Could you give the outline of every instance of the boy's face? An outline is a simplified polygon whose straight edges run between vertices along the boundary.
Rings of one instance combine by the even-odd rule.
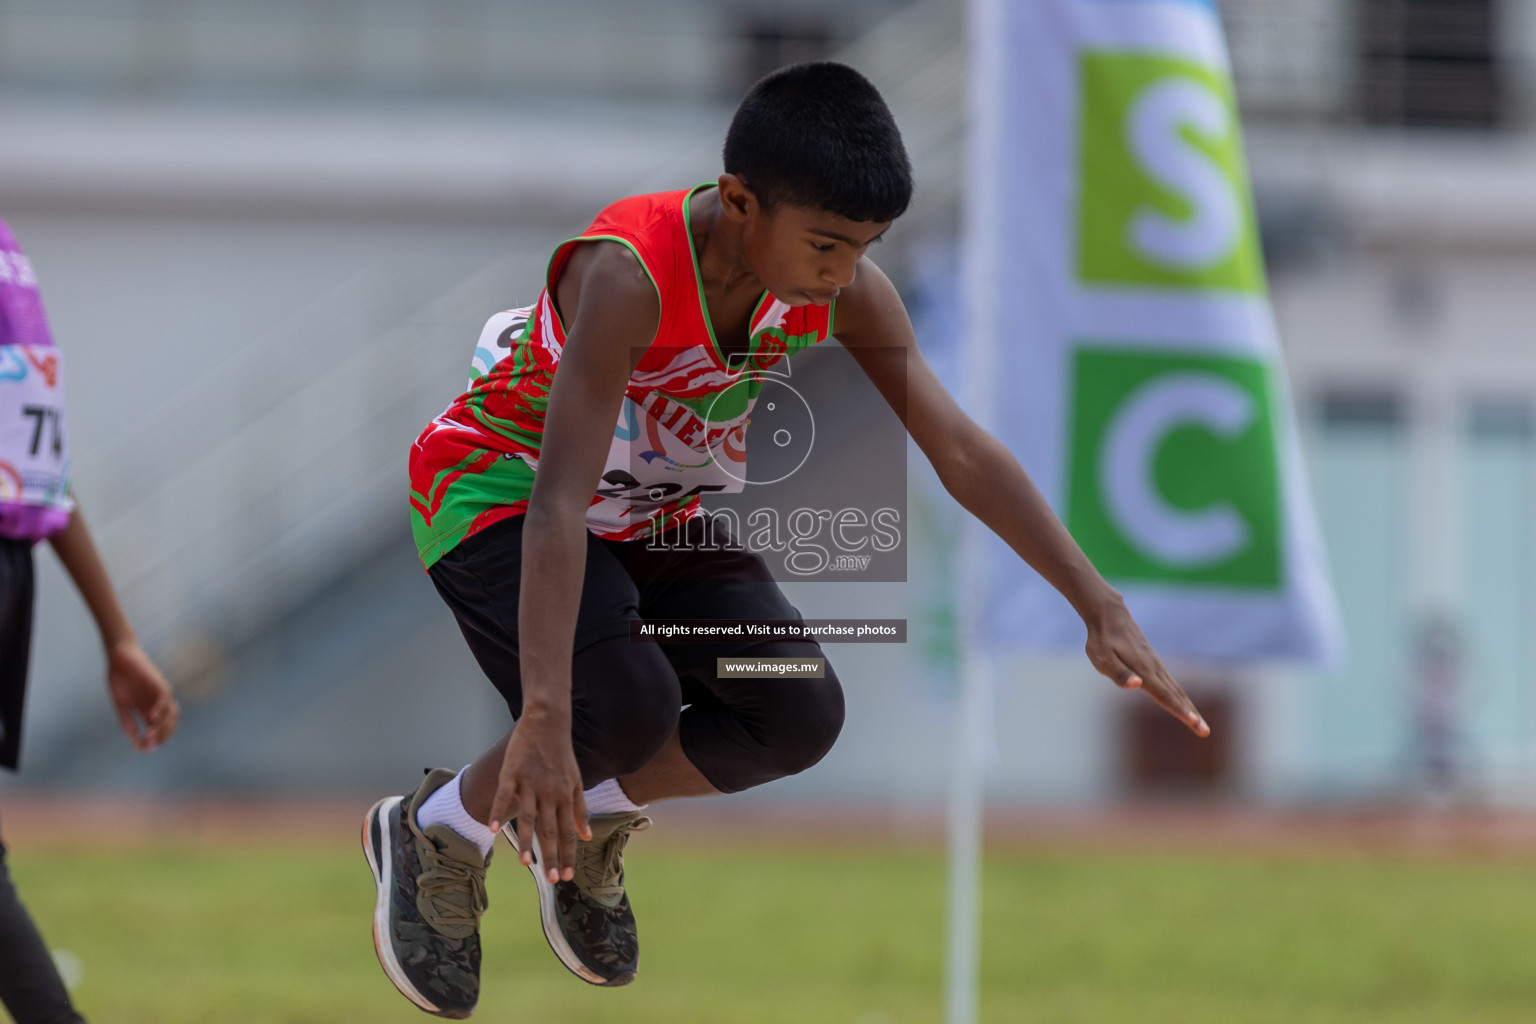
[[[891,222],[856,221],[819,208],[782,204],[766,212],[749,191],[747,201],[735,208],[744,223],[742,254],[769,292],[790,306],[826,305],[854,280],[857,264],[869,246],[883,235]],[[723,193],[721,198],[730,206],[732,197]]]

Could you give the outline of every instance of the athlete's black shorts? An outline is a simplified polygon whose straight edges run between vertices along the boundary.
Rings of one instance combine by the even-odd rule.
[[[610,542],[588,533],[585,573],[573,645],[572,680],[572,739],[585,787],[639,770],[678,730],[685,755],[718,790],[732,793],[804,770],[824,757],[840,731],[845,710],[840,685],[829,663],[824,678],[720,678],[717,657],[824,657],[814,640],[744,640],[716,643],[668,643],[631,640],[632,621],[657,619],[800,619],[760,557],[727,541],[717,550],[700,550],[702,519],[683,525],[667,551],[650,548],[645,542]],[[462,541],[431,567],[430,576],[454,614],[475,657],[516,718],[521,715],[522,697],[517,627],[524,516],[518,515],[495,524]]]
[[[27,678],[32,627],[34,592],[34,567],[31,541],[0,537],[0,766],[15,770],[19,765],[22,717]]]

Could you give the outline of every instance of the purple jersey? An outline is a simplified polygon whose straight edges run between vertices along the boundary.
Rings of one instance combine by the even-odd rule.
[[[0,536],[35,541],[64,529],[74,506],[68,492],[69,461],[65,442],[62,355],[53,344],[33,269],[5,222],[0,219]]]

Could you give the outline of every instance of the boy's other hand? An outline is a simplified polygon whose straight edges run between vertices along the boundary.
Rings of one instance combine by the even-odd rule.
[[[1210,728],[1193,703],[1171,676],[1121,600],[1108,602],[1104,611],[1087,622],[1088,630],[1086,653],[1093,666],[1123,689],[1142,689],[1163,708],[1180,720],[1198,736],[1205,737],[1210,734]]]
[[[145,751],[155,749],[172,736],[179,720],[179,707],[169,683],[135,641],[118,642],[108,652],[107,687],[122,730],[137,750]]]
[[[525,711],[507,744],[488,823],[493,832],[512,819],[516,820],[517,844],[523,866],[533,864],[533,838],[536,834],[548,882],[569,881],[574,877],[576,840],[591,838],[581,778],[570,739],[570,721]]]

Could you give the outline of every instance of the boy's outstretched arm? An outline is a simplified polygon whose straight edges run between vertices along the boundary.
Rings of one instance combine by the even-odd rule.
[[[1121,596],[1101,577],[1008,449],[969,418],[939,381],[918,349],[910,322],[896,289],[872,262],[861,259],[855,279],[839,296],[833,333],[855,358],[934,467],[947,491],[1003,540],[1072,603],[1088,629],[1086,654],[1095,668],[1123,688],[1144,688],[1150,697],[1202,737],[1210,730],[1194,705],[1170,675],[1128,611]]]
[[[586,513],[599,483],[629,377],[658,330],[661,305],[656,290],[636,257],[618,242],[597,241],[580,245],[568,261],[553,292],[568,333],[549,397],[538,465],[524,523],[518,628],[523,711],[506,747],[488,824],[494,830],[515,817],[523,863],[531,863],[533,834],[537,834],[551,882],[573,878],[576,838],[590,838],[581,777],[572,747],[571,671],[573,642],[585,569],[587,534]]]
[[[150,751],[173,735],[179,718],[179,706],[167,681],[141,648],[117,597],[81,512],[77,506],[64,530],[50,538],[50,543],[86,603],[98,627],[107,660],[107,687],[121,727],[136,749]]]

